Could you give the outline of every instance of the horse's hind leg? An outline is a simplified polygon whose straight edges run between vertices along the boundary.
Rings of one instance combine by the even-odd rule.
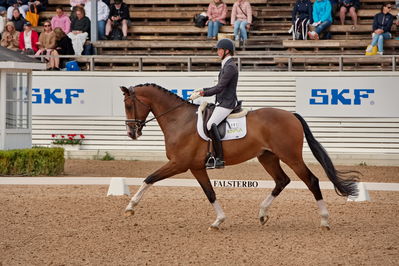
[[[265,169],[273,178],[276,184],[270,195],[261,203],[260,207],[259,216],[260,222],[262,225],[266,223],[268,219],[267,211],[270,206],[272,202],[290,182],[290,179],[282,169],[279,162],[279,158],[273,153],[269,151],[264,151],[258,158],[259,161]]]
[[[294,162],[284,162],[289,166],[290,166],[301,180],[306,184],[309,189],[313,194],[317,202],[318,207],[320,211],[321,219],[321,227],[328,230],[330,229],[328,221],[329,215],[326,205],[323,199],[319,184],[319,180],[310,170],[303,161],[302,159]]]
[[[226,219],[226,217],[219,203],[216,198],[216,195],[210,182],[209,177],[205,169],[195,170],[191,169],[192,174],[193,174],[199,183],[211,204],[212,204],[216,213],[216,219],[209,229],[219,229],[220,224]]]

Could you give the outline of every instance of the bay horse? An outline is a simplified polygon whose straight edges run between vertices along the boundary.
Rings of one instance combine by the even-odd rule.
[[[298,114],[275,108],[263,108],[252,111],[247,113],[247,135],[242,139],[222,141],[226,165],[232,165],[241,163],[256,157],[267,172],[271,175],[275,182],[275,187],[260,205],[259,220],[262,225],[268,221],[268,210],[272,202],[291,181],[280,165],[280,160],[288,165],[308,187],[315,197],[321,216],[321,228],[329,229],[328,218],[329,214],[321,193],[318,179],[304,163],[302,154],[304,134],[313,154],[322,166],[330,180],[334,185],[337,193],[342,196],[357,196],[356,176],[343,177],[344,173],[336,170],[329,156],[322,146],[314,137],[305,120]],[[125,215],[130,216],[134,214],[134,208],[139,202],[146,190],[156,182],[180,173],[190,170],[202,188],[216,213],[216,220],[211,224],[210,229],[219,229],[220,225],[226,218],[222,208],[217,200],[205,167],[205,159],[208,152],[208,143],[197,134],[197,113],[198,106],[155,84],[147,84],[149,83],[127,88],[122,86],[121,89],[124,95],[124,105],[127,118],[126,122],[128,136],[134,140],[142,135],[142,130],[147,122],[156,119],[164,135],[166,155],[169,160],[166,164],[147,177],[137,192],[131,199],[125,210]],[[153,119],[146,120],[151,111],[155,115]]]

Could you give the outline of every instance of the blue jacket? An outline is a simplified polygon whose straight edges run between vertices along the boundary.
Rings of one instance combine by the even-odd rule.
[[[312,2],[309,0],[297,0],[297,1],[292,12],[292,24],[294,24],[295,20],[298,18],[302,20],[306,19],[310,19],[310,23],[314,23],[312,21],[312,11],[313,7],[312,6]]]
[[[313,21],[315,22],[319,22],[319,21],[323,22],[326,21],[330,21],[332,24],[332,14],[331,16],[332,9],[331,4],[329,0],[316,0],[313,5]]]
[[[385,14],[382,11],[374,16],[373,27],[373,31],[377,30],[378,29],[383,29],[385,33],[386,32],[390,32],[391,30],[394,18],[394,16],[393,15],[389,13]]]

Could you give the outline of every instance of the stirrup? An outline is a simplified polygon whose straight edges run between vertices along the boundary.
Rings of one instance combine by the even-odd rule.
[[[207,160],[205,164],[206,169],[215,169],[216,167],[216,159],[212,154]]]

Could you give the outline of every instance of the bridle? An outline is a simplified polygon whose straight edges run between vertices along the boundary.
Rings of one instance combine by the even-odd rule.
[[[135,119],[127,119],[125,120],[125,124],[128,128],[129,127],[131,126],[127,124],[130,123],[134,123],[134,126],[131,128],[136,132],[137,130],[141,130],[144,126],[151,121],[156,119],[176,109],[185,103],[184,101],[176,106],[170,109],[159,115],[147,120],[136,119],[137,117],[137,113],[136,102],[140,103],[141,104],[146,107],[149,111],[149,112],[153,112],[150,106],[142,101],[138,98],[137,97],[135,93],[135,87],[131,86],[128,89],[130,97],[131,98],[133,102],[134,114]]]

